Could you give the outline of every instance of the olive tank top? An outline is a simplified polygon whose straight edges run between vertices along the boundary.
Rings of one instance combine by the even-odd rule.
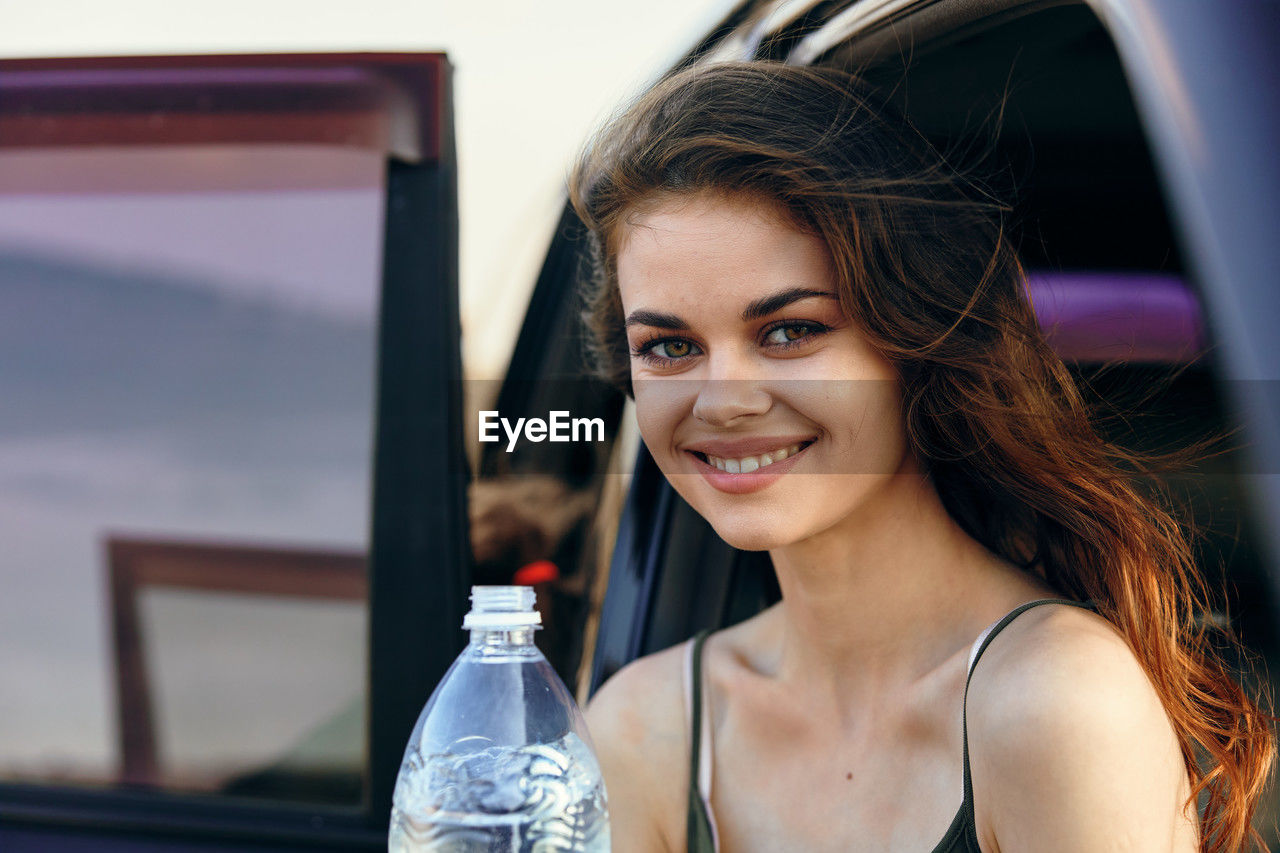
[[[685,662],[686,717],[691,735],[690,777],[687,822],[687,853],[719,853],[719,840],[713,814],[710,808],[711,754],[709,715],[703,714],[701,664],[702,647],[711,631],[703,630],[687,643]],[[975,820],[967,743],[967,716],[962,713],[963,769],[963,799],[959,809],[941,840],[936,844],[931,853],[980,853]],[[1096,611],[1093,602],[1081,602],[1065,599],[1040,599],[1020,605],[983,631],[975,641],[970,651],[964,697],[962,707],[966,707],[968,688],[976,662],[994,637],[1022,612],[1042,604],[1065,604]]]

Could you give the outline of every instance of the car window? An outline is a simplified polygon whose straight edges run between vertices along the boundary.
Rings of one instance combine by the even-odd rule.
[[[364,773],[367,636],[365,556],[367,552],[384,160],[377,152],[309,146],[78,147],[0,152],[0,522],[0,753],[0,780],[88,786],[141,785],[165,790],[359,804]]]

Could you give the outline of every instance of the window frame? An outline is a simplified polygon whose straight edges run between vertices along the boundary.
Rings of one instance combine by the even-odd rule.
[[[105,789],[0,782],[0,846],[39,836],[41,849],[112,837],[114,849],[153,849],[162,840],[167,849],[285,845],[292,849],[385,850],[392,791],[409,733],[433,687],[465,644],[460,624],[470,575],[465,495],[469,472],[463,448],[456,169],[450,63],[442,53],[207,55],[0,60],[0,147],[64,146],[103,142],[127,144],[315,142],[375,149],[386,155],[383,256],[379,311],[368,582],[369,668],[364,799],[354,809],[117,788]],[[61,125],[41,120],[55,112],[73,120]]]

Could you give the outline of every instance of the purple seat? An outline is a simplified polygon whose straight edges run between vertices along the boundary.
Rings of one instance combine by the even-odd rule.
[[[1064,360],[1085,363],[1113,361],[1182,364],[1194,361],[1203,354],[1205,346],[1202,312],[1197,298],[1180,276],[1145,272],[1053,272],[1032,270],[1028,272],[1027,289],[1040,325],[1051,345]]]

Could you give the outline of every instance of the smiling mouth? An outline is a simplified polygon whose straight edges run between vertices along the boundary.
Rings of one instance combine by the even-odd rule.
[[[763,454],[734,458],[718,457],[698,451],[689,451],[705,463],[729,474],[749,474],[795,455],[814,443],[815,439],[794,444]]]

